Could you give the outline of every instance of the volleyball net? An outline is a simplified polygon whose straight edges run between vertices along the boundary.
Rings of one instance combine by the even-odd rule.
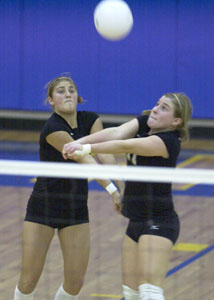
[[[3,175],[32,176],[52,177],[63,178],[75,178],[84,179],[88,178],[107,179],[131,181],[140,181],[184,183],[207,184],[214,184],[214,170],[194,168],[174,168],[152,167],[121,166],[109,165],[76,164],[43,162],[27,161],[5,160],[0,160],[0,174]]]

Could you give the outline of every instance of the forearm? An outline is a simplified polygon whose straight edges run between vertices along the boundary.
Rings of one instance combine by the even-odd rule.
[[[137,138],[125,140],[118,140],[112,141],[96,144],[77,145],[73,151],[77,152],[81,156],[91,153],[98,154],[96,153],[111,154],[117,154],[126,153],[135,154],[141,156],[158,156],[168,158],[169,156],[165,143],[159,137],[154,135],[149,137],[141,138]],[[67,156],[70,157],[70,155]]]
[[[117,162],[115,156],[112,154],[105,154],[97,153],[96,156],[97,160],[98,158],[99,163],[104,164],[109,164],[114,165],[112,164],[117,164]]]
[[[86,144],[90,143],[90,144],[103,142],[111,140],[115,140],[120,138],[120,133],[117,127],[113,127],[111,128],[107,128],[103,130],[87,136],[81,138],[76,141],[81,144]]]
[[[114,154],[128,153],[129,152],[128,149],[127,141],[119,140],[115,140],[117,141],[111,141],[95,144],[91,144],[91,153],[93,153]]]
[[[83,164],[97,164],[96,160],[90,155],[85,155],[87,156],[84,156],[78,159],[77,162]],[[98,178],[92,178],[95,179],[103,188],[107,189],[105,188],[110,185],[112,182],[111,180],[107,179],[102,179],[102,180]]]
[[[74,152],[74,151],[78,149],[76,146],[82,144],[94,144],[106,142],[108,141],[123,140],[129,139],[134,137],[138,131],[139,129],[139,125],[137,119],[133,119],[133,120],[126,123],[120,126],[116,127],[108,128],[95,133],[84,137],[74,142],[65,144],[63,148],[62,154],[65,160],[66,159],[70,157],[68,156]],[[100,153],[110,153],[114,154],[119,153],[126,153],[129,151],[125,151],[119,150],[118,151],[110,149],[112,151],[103,151]],[[94,152],[98,154],[98,151]]]
[[[98,159],[101,164],[106,164],[115,165],[119,164],[118,160],[116,159],[114,155],[110,154],[98,154],[96,155]],[[124,188],[124,182],[119,180],[113,180],[113,181],[120,191],[122,195],[123,194]],[[125,161],[125,159],[122,160]]]

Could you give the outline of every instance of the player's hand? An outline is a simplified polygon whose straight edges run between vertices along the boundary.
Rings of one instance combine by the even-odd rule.
[[[62,155],[64,159],[72,159],[75,157],[73,156],[72,158],[72,153],[73,153],[77,150],[82,150],[82,145],[77,142],[73,141],[75,142],[72,142],[68,143],[63,146]]]

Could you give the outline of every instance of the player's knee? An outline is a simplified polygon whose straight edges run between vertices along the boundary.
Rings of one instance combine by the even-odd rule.
[[[122,285],[124,299],[127,300],[138,300],[139,298],[139,292],[125,285]]]
[[[163,300],[165,299],[163,293],[163,289],[157,286],[150,284],[141,284],[138,289],[139,289],[139,300]]]

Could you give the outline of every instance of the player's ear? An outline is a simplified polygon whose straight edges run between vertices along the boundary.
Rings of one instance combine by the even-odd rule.
[[[173,126],[177,126],[176,127],[180,125],[182,123],[182,119],[180,118],[175,118],[173,121]]]
[[[53,106],[54,104],[53,99],[49,96],[47,99],[47,100],[49,103],[49,104]]]

